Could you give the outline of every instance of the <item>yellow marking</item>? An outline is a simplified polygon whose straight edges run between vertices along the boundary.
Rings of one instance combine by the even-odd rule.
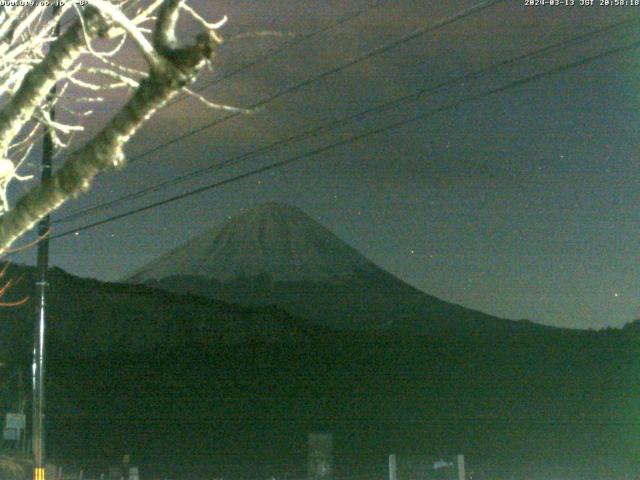
[[[36,467],[34,470],[34,480],[45,480],[45,468],[43,467]]]

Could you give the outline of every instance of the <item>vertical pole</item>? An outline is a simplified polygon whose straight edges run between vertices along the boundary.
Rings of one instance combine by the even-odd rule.
[[[34,480],[45,480],[46,475],[45,458],[45,439],[44,422],[45,400],[45,334],[47,295],[47,274],[49,254],[49,240],[47,235],[50,228],[50,218],[47,214],[38,224],[38,236],[42,239],[38,242],[37,255],[37,266],[38,276],[36,284],[38,300],[34,337],[33,384],[32,444],[34,461]],[[47,128],[43,141],[41,180],[42,184],[50,180],[52,173],[52,162],[54,151],[52,132]],[[55,18],[59,7],[54,3],[52,14]],[[55,84],[50,93],[51,102],[56,92]],[[59,22],[55,28],[54,35],[58,36],[60,31]],[[54,108],[51,107],[50,115],[53,121],[55,117]]]
[[[23,386],[22,371],[19,367],[17,374],[18,405],[17,412],[22,415],[25,415],[24,408],[24,397]],[[21,455],[24,449],[24,444],[26,429],[26,421],[24,427],[24,428],[18,430],[17,441],[17,446],[16,450]]]
[[[465,472],[465,464],[464,455],[458,453],[457,458],[457,472],[458,470],[457,480],[465,480],[466,473]]]
[[[33,383],[33,400],[32,439],[34,462],[34,480],[44,480],[45,456],[44,426],[45,390],[44,378],[45,358],[45,335],[47,295],[48,243],[48,238],[44,237],[38,244],[37,253],[37,266],[38,276],[36,285],[38,300],[34,340]],[[43,143],[42,172],[41,180],[44,181],[51,176],[52,144],[50,133],[46,133]],[[39,237],[45,236],[49,229],[49,215],[39,222],[38,229]]]
[[[310,433],[308,436],[308,477],[319,480],[330,480],[333,476],[333,435],[324,433]]]
[[[397,458],[395,454],[390,454],[388,457],[388,467],[389,469],[388,480],[397,480]]]

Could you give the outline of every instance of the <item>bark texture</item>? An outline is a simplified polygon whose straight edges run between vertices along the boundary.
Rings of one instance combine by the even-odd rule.
[[[99,173],[111,168],[122,167],[126,161],[122,150],[129,139],[152,115],[185,86],[192,81],[213,52],[219,40],[214,32],[206,31],[198,36],[194,45],[180,48],[176,47],[174,27],[181,4],[181,0],[166,0],[159,12],[153,37],[155,50],[159,60],[149,67],[148,76],[142,80],[130,99],[92,140],[79,150],[69,156],[64,165],[47,181],[35,187],[18,200],[15,207],[0,217],[0,255],[6,253],[15,240],[34,226],[40,220],[68,200],[87,190]],[[50,88],[71,64],[85,43],[82,31],[74,28],[69,30],[54,43],[47,58],[29,74],[17,95],[16,104],[10,105],[0,113],[0,142],[8,142],[24,122],[28,120],[40,101],[46,96]],[[89,19],[92,34],[102,34],[109,28],[96,10]]]

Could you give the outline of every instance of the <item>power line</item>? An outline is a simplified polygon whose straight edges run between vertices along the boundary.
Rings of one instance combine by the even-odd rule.
[[[300,133],[276,141],[257,149],[202,168],[126,195],[110,201],[72,213],[53,222],[58,223],[67,222],[87,215],[92,212],[106,208],[156,192],[160,191],[165,188],[212,171],[253,158],[276,149],[309,137],[314,137],[319,134],[354,121],[374,113],[380,113],[395,108],[408,101],[416,101],[421,99],[424,95],[433,93],[445,87],[461,83],[488,73],[495,70],[572,45],[590,40],[595,37],[619,28],[640,23],[640,19],[632,19],[615,23],[559,42],[503,61],[486,66],[475,71],[452,78],[436,85],[422,88],[413,93],[390,100],[364,110],[317,126]]]
[[[353,12],[343,16],[333,22],[313,31],[299,37],[295,37],[293,40],[285,42],[274,50],[252,61],[242,64],[238,68],[217,77],[194,90],[200,92],[229,78],[248,69],[266,62],[284,51],[351,21],[374,9],[378,8],[391,0],[377,0],[372,3]],[[189,96],[183,96],[168,103],[166,107],[181,102]],[[74,20],[66,22],[64,26],[69,25]]]
[[[446,105],[403,120],[356,135],[278,162],[273,163],[199,188],[116,215],[52,236],[51,240],[64,237],[145,211],[210,190],[287,165],[298,162],[336,148],[376,135],[397,129],[408,124],[425,119],[432,115],[456,108],[464,104],[506,91],[526,84],[582,66],[591,62],[640,47],[640,40],[631,44],[607,50],[598,54],[586,57],[568,64],[561,65],[540,73],[535,74],[508,83],[502,86],[469,96]]]
[[[362,55],[307,79],[283,89],[268,97],[246,107],[247,110],[256,110],[279,98],[297,91],[311,84],[347,69],[371,58],[375,57],[426,34],[430,33],[480,12],[506,0],[485,0],[469,8],[437,22],[432,25],[428,25],[400,38],[373,49]],[[242,112],[235,112],[216,120],[210,122],[149,149],[131,158],[128,163],[133,163],[153,153],[208,129],[219,125],[242,114]]]
[[[273,51],[250,62],[244,64],[232,71],[215,78],[209,82],[195,89],[196,92],[201,92],[210,87],[230,78],[235,75],[247,69],[266,62],[272,58],[286,50],[333,29],[361,16],[366,13],[381,6],[390,0],[376,0],[371,4],[346,15],[331,23],[293,40],[284,43]],[[132,157],[129,161],[132,163],[160,149],[170,145],[215,125],[208,125],[203,128],[193,131],[174,139],[170,140],[164,144],[152,148],[136,156]],[[171,106],[187,99],[189,95],[184,95],[167,103],[166,107]],[[240,111],[217,121],[221,123],[240,114]],[[75,20],[69,20],[64,26],[70,25]],[[254,105],[248,107],[248,109],[259,108]],[[276,98],[272,98],[265,101],[267,103]]]
[[[391,42],[371,50],[366,53],[347,62],[284,89],[269,97],[251,105],[247,108],[252,109],[259,108],[278,98],[298,90],[310,84],[346,69],[368,59],[395,48],[420,36],[429,33],[480,12],[506,0],[487,0],[435,23],[422,28]],[[207,129],[218,125],[241,114],[236,112],[209,123],[153,147],[140,154],[129,159],[129,163],[134,163],[154,152],[158,151]],[[57,223],[69,220],[75,213],[62,219],[53,222]],[[175,182],[175,178],[170,181]]]
[[[327,25],[295,39],[284,43],[273,51],[250,62],[244,64],[239,67],[204,84],[195,90],[200,92],[252,67],[262,64],[286,50],[291,48],[317,36],[327,32],[348,22],[359,17],[369,11],[378,8],[390,0],[377,0],[371,4],[354,12],[350,13]],[[183,96],[173,101],[168,103],[167,106],[171,106],[189,97]]]

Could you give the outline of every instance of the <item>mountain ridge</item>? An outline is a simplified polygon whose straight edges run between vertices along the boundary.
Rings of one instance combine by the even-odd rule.
[[[190,344],[204,346],[265,342],[311,341],[331,332],[274,306],[252,308],[186,293],[171,292],[146,285],[133,285],[80,278],[53,267],[49,272],[47,339],[49,354],[55,355],[58,350],[66,355],[92,356],[102,353],[127,354],[185,347]],[[26,305],[0,309],[0,362],[13,357],[18,358],[31,353],[33,333],[33,317],[37,299],[35,287],[37,272],[34,267],[11,265],[7,274],[11,278],[22,278],[7,293],[4,299],[9,302],[27,298]]]
[[[275,307],[252,309],[192,295],[174,294],[144,285],[117,284],[79,278],[57,269],[50,270],[50,306],[47,324],[48,417],[52,458],[105,458],[119,458],[126,438],[127,451],[151,464],[160,457],[185,465],[197,458],[204,462],[215,452],[246,461],[260,445],[274,446],[269,461],[280,462],[311,429],[329,429],[348,448],[340,447],[341,459],[352,469],[351,460],[411,448],[434,452],[446,445],[493,469],[509,460],[503,468],[520,471],[524,458],[545,464],[565,462],[569,473],[579,465],[585,473],[575,478],[609,478],[604,474],[588,475],[599,465],[609,468],[611,460],[637,469],[637,446],[635,420],[639,416],[633,386],[638,384],[640,337],[634,328],[599,331],[522,328],[482,335],[462,330],[431,335],[415,335],[396,331],[334,332],[316,326]],[[33,315],[36,302],[33,295],[26,307],[0,310],[0,359],[12,367],[0,371],[6,381],[18,363],[26,375],[31,365]],[[35,268],[10,267],[7,278],[24,277],[5,300],[15,300],[34,293]],[[520,477],[506,473],[485,478],[529,478],[530,469]],[[176,453],[175,438],[180,438],[182,456]]]
[[[144,266],[125,280],[132,283],[147,283],[161,289],[177,292],[188,292],[249,306],[276,305],[293,314],[331,328],[345,330],[395,330],[420,334],[459,330],[482,332],[539,328],[546,329],[557,328],[530,322],[519,322],[501,318],[448,302],[417,289],[383,269],[296,207],[270,202],[244,212],[206,231]]]
[[[323,226],[313,220],[298,208],[273,202],[268,202],[217,225],[158,258],[125,279],[130,282],[143,282],[150,279],[159,279],[177,271],[182,274],[204,276],[224,281],[231,281],[240,277],[253,277],[267,273],[277,281],[295,281],[347,277],[352,274],[377,268],[374,264]],[[332,257],[337,257],[341,261],[332,261]]]

